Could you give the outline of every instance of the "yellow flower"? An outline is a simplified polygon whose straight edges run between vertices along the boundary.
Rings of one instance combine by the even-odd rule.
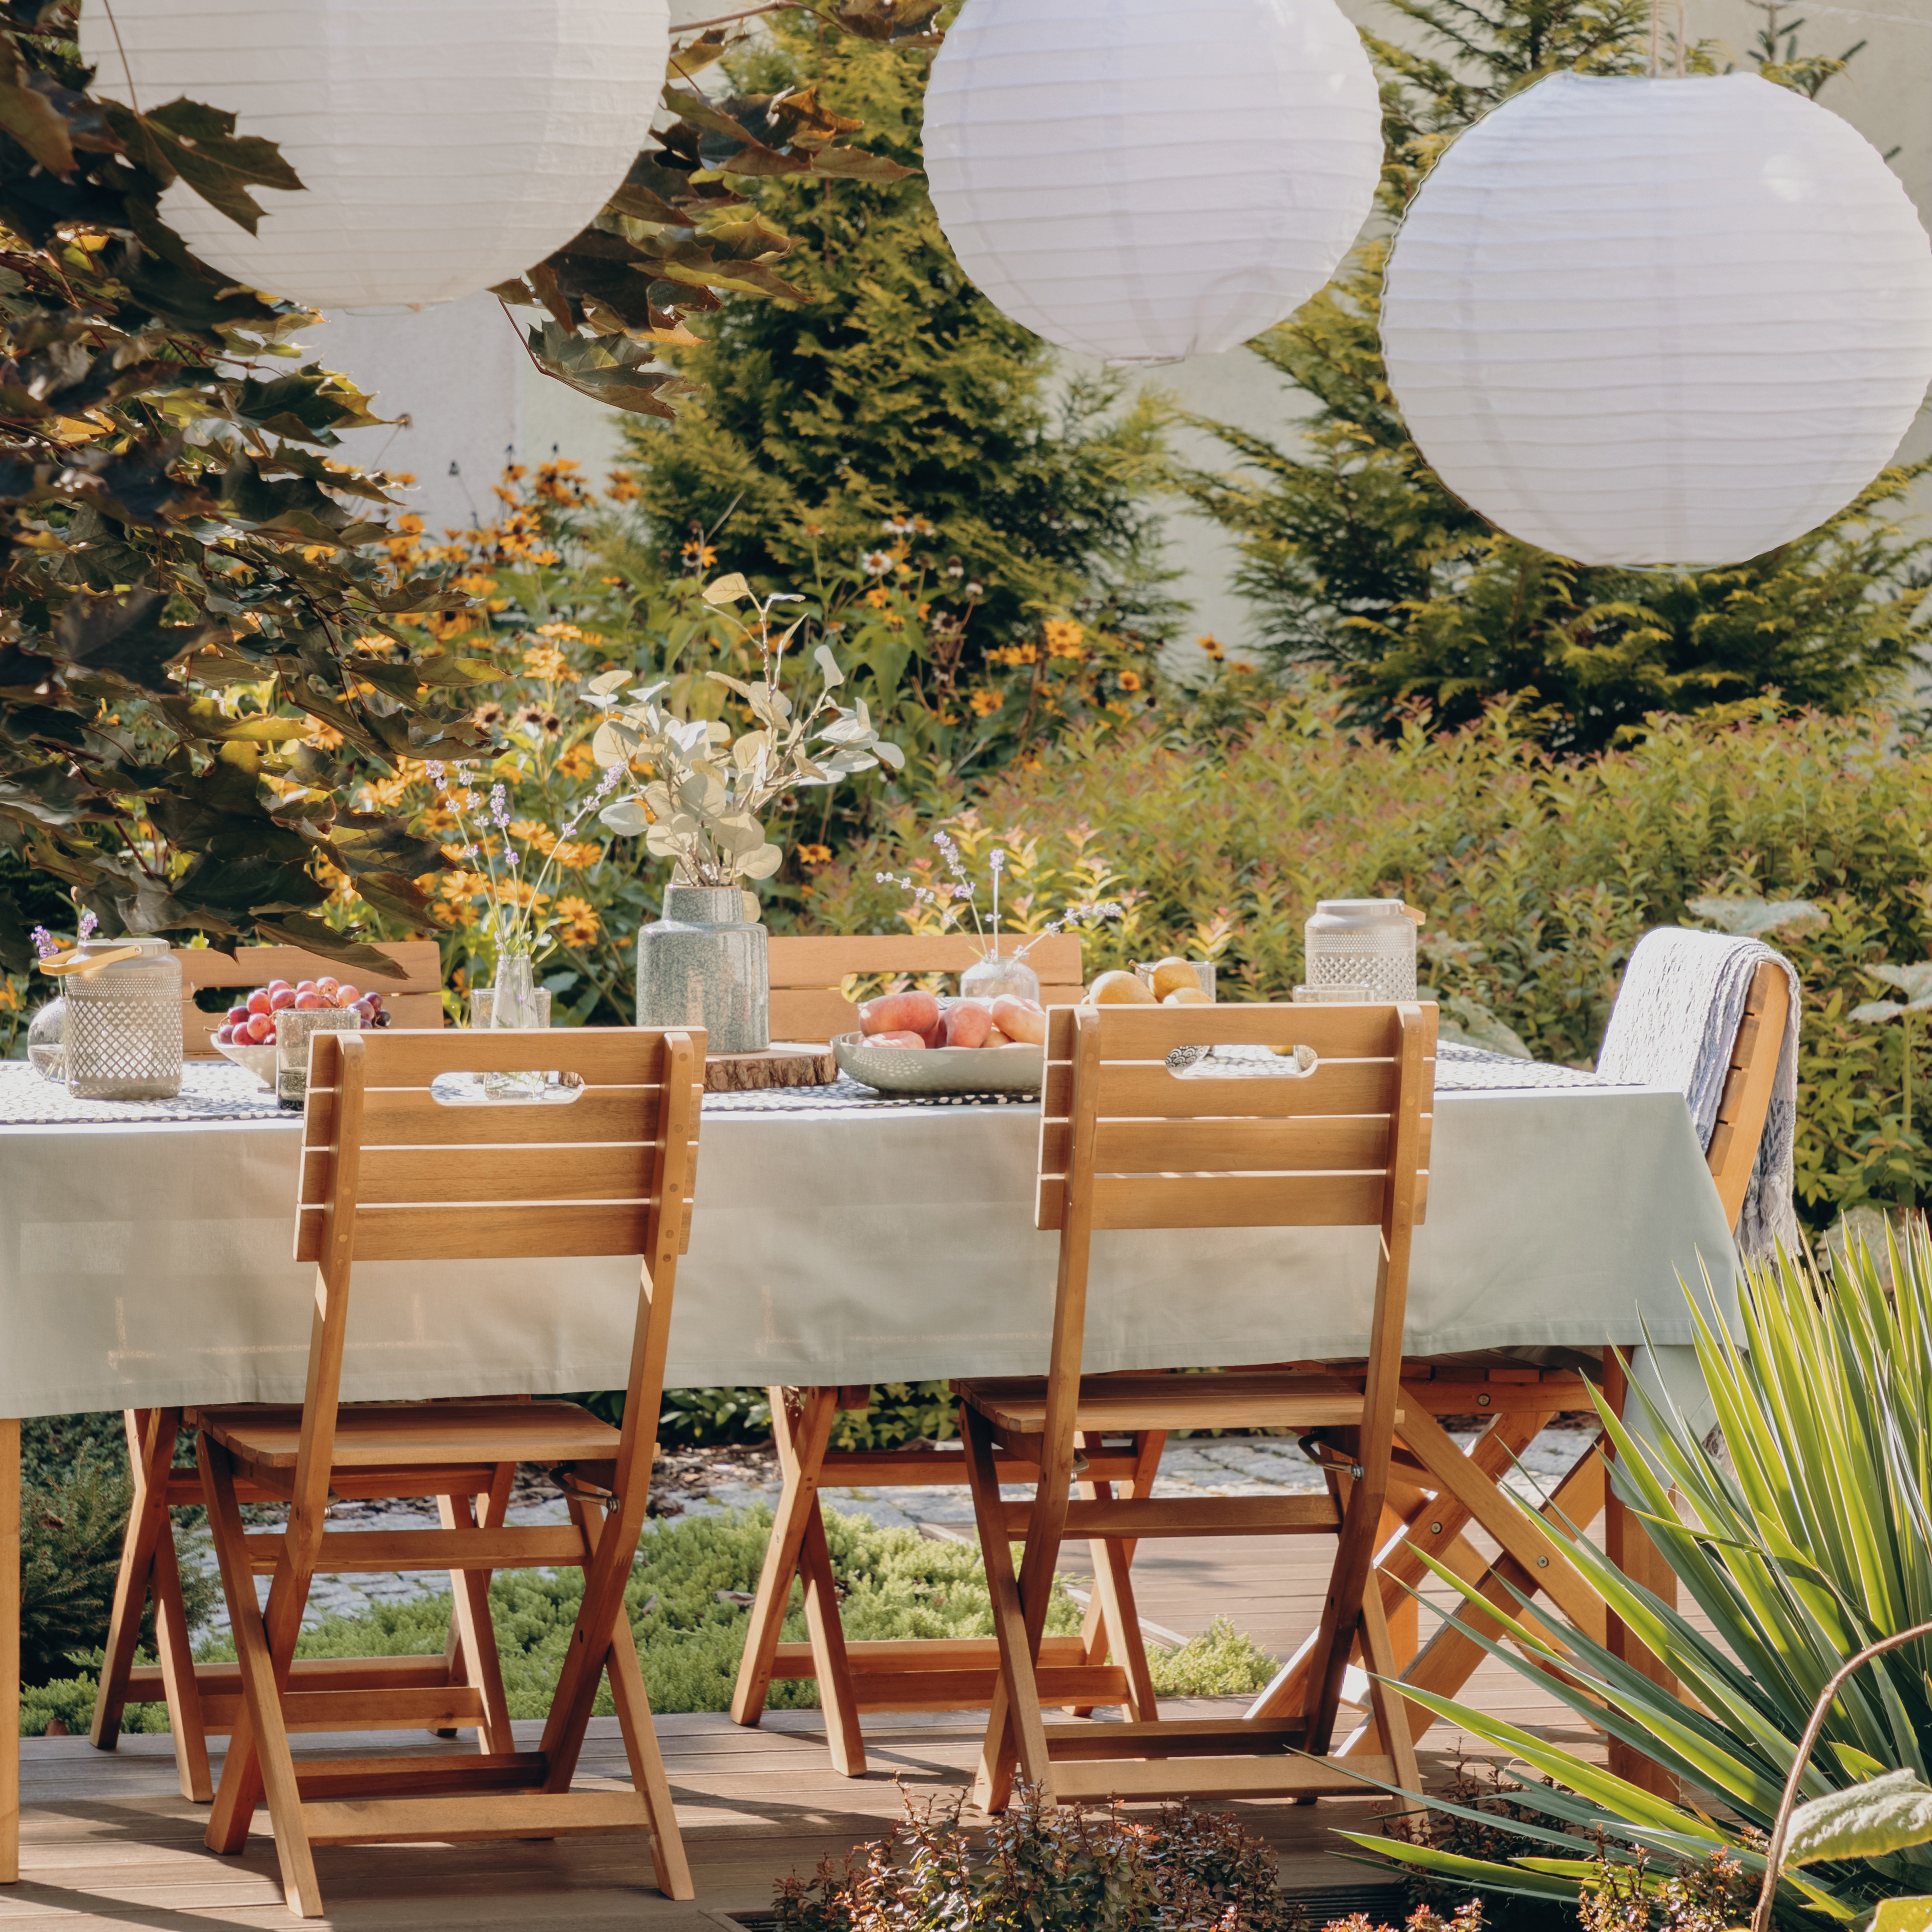
[[[556,844],[550,854],[559,868],[573,872],[586,872],[598,865],[605,855],[603,846],[590,842],[562,842]]]
[[[976,715],[983,718],[1000,710],[1004,702],[1003,694],[988,687],[982,686],[972,691],[969,695],[969,702]]]
[[[709,568],[716,563],[716,553],[714,547],[696,540],[685,542],[682,548],[682,554],[686,560],[700,568]]]
[[[547,854],[557,844],[556,835],[544,821],[519,818],[512,821],[509,829],[512,836],[526,845]]]
[[[832,856],[831,848],[822,844],[803,844],[796,848],[796,855],[800,862],[808,866],[820,866],[830,862]]]
[[[595,775],[598,768],[590,747],[587,742],[580,742],[572,746],[562,752],[557,760],[556,770],[563,776],[574,780],[587,778]]]
[[[1032,665],[1039,661],[1038,647],[1030,644],[995,647],[988,653],[988,659],[994,663],[1014,667]]]
[[[1121,689],[1129,692],[1137,692],[1142,688],[1142,680],[1138,674],[1131,670],[1123,670],[1118,675],[1118,681]]]
[[[1047,620],[1043,627],[1048,650],[1052,657],[1079,660],[1086,655],[1083,647],[1084,628],[1075,620]]]
[[[342,745],[344,740],[340,732],[319,719],[311,717],[304,735],[304,742],[319,750],[332,750]]]
[[[600,935],[601,926],[597,911],[584,898],[566,895],[556,900],[556,911],[560,922],[556,929],[557,938],[566,946],[580,949],[594,944]]]
[[[568,660],[560,650],[548,644],[527,647],[521,655],[524,676],[553,684],[569,680],[574,676]]]
[[[609,472],[606,494],[611,500],[620,502],[628,502],[636,500],[641,493],[629,471],[616,469]]]
[[[1218,662],[1223,659],[1225,654],[1224,648],[1219,640],[1210,634],[1200,635],[1196,640],[1197,646],[1210,660]]]

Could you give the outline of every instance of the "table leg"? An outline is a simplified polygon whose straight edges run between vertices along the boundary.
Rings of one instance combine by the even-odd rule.
[[[0,1884],[19,1882],[20,1776],[19,1726],[21,1584],[20,1421],[14,1418],[0,1419]]]

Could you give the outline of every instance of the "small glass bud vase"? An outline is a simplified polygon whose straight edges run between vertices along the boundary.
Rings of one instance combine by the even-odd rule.
[[[311,1036],[316,1031],[361,1030],[362,1017],[352,1009],[287,1009],[275,1013],[276,1093],[279,1107],[298,1109],[306,1106]]]
[[[27,1055],[30,1062],[43,1077],[58,1082],[64,1078],[64,1032],[67,1008],[64,997],[56,997],[37,1011],[29,1024],[27,1036]]]
[[[1010,954],[1003,955],[995,952],[987,955],[961,974],[960,996],[991,1000],[1006,995],[1039,1003],[1040,987],[1037,974],[1022,959]]]
[[[546,1028],[549,1021],[547,1005],[540,1007],[531,956],[528,952],[507,952],[500,955],[490,992],[488,1025],[490,1030],[531,1030]],[[492,1100],[530,1100],[542,1098],[547,1078],[541,1069],[508,1071],[488,1070],[482,1076],[484,1094]]]
[[[70,1092],[77,1098],[116,1100],[165,1100],[178,1095],[182,1084],[184,1048],[182,967],[164,938],[94,938],[82,941],[76,950],[82,959],[100,958],[107,962],[67,976],[63,1042],[64,1074]]]

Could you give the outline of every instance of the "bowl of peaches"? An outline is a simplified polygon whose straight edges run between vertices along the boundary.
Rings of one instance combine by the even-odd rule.
[[[1037,1003],[1016,997],[940,998],[926,992],[912,991],[882,995],[859,1008],[861,1031],[840,1035],[832,1042],[840,1070],[854,1080],[887,1093],[1036,1093],[1043,1074],[1046,1016]]]

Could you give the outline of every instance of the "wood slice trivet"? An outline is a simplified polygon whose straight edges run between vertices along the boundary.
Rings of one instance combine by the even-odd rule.
[[[732,1092],[832,1084],[838,1076],[836,1057],[830,1045],[776,1042],[764,1051],[711,1054],[706,1058],[704,1090],[711,1092]]]

